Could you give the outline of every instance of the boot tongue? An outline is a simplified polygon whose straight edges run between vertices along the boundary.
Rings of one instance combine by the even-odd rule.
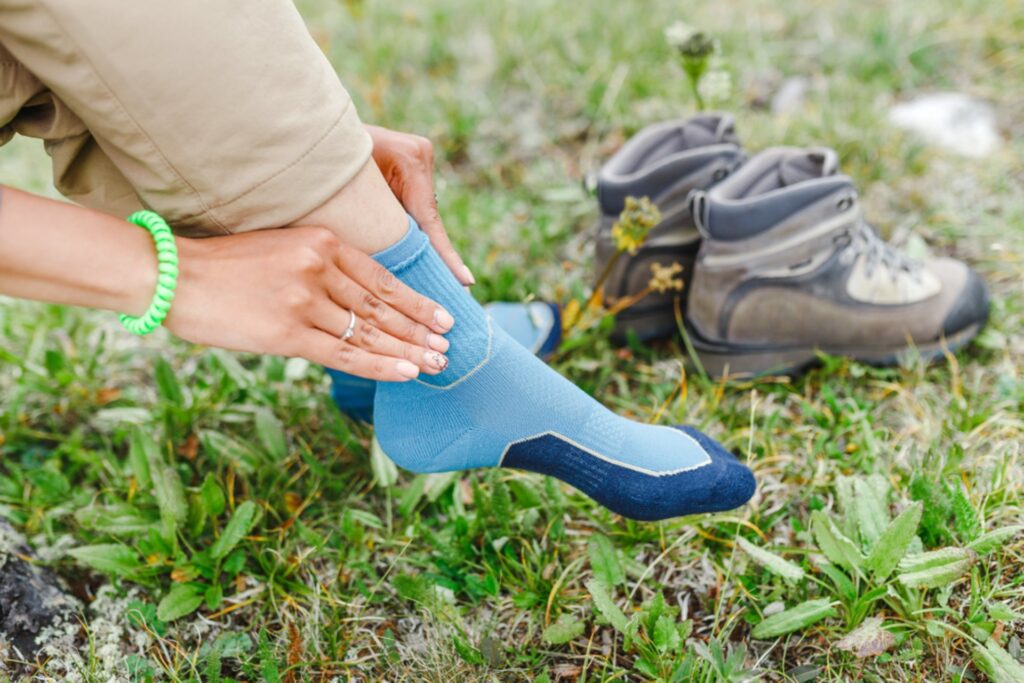
[[[738,140],[735,134],[733,116],[726,114],[707,114],[696,116],[687,121],[680,130],[686,150],[705,146],[724,143],[738,144]]]
[[[787,186],[804,181],[834,175],[838,169],[838,157],[834,150],[826,148],[810,148],[795,153],[782,160],[778,169],[780,185]]]

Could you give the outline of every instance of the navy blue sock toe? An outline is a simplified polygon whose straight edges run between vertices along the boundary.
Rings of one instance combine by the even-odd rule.
[[[679,425],[678,428],[696,440],[719,467],[720,473],[713,486],[711,501],[712,506],[708,511],[722,511],[734,509],[744,504],[751,499],[756,490],[756,480],[751,470],[737,459],[716,441],[693,427]]]
[[[741,506],[751,498],[757,486],[752,472],[715,441],[693,427],[680,426],[675,427],[693,438],[710,457],[710,463],[672,473],[652,473],[640,471],[600,457],[554,435],[546,435],[515,444],[509,448],[501,465],[556,477],[574,486],[614,512],[631,519],[651,521],[693,514],[724,511]]]

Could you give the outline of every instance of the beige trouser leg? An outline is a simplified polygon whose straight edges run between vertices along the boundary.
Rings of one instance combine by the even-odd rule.
[[[143,205],[162,213],[182,234],[210,235],[286,225],[321,205],[354,177],[370,157],[371,145],[348,95],[289,0],[0,0],[0,145],[17,132],[42,138],[54,160],[54,182],[65,195],[86,205],[121,214]]]

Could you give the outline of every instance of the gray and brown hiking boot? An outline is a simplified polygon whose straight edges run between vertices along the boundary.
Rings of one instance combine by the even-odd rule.
[[[708,192],[694,195],[693,210],[704,237],[690,287],[686,327],[704,368],[713,375],[746,375],[797,370],[816,361],[817,351],[851,357],[874,364],[890,364],[913,347],[925,358],[937,357],[968,342],[980,331],[988,315],[988,295],[982,278],[964,263],[946,257],[914,261],[884,242],[864,220],[851,178],[837,173],[837,155],[830,149],[772,148],[752,158],[740,170]]]
[[[683,269],[679,276],[685,284],[690,278],[700,239],[688,207],[688,197],[691,191],[708,189],[742,164],[746,157],[734,132],[733,117],[727,114],[703,114],[694,117],[651,125],[627,141],[600,170],[597,181],[597,193],[601,216],[597,231],[595,269],[600,276],[617,251],[612,229],[624,207],[627,196],[649,197],[661,211],[662,219],[635,254],[623,253],[605,282],[605,296],[607,304],[643,293],[652,277],[651,266],[656,263],[666,266],[679,262]],[[673,335],[677,329],[674,311],[675,298],[686,304],[685,291],[667,293],[650,293],[617,315],[613,339],[622,342],[630,329],[643,341]]]

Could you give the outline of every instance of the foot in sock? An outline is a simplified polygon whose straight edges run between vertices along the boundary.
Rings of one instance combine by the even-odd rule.
[[[411,218],[410,231],[397,243],[374,257],[407,285],[444,305],[457,322],[447,337],[451,344],[447,370],[404,383],[379,383],[375,401],[376,434],[382,448],[398,465],[416,472],[435,472],[494,466],[517,468],[554,476],[576,487],[616,513],[635,519],[650,520],[736,508],[746,502],[756,489],[752,473],[717,443],[693,428],[644,425],[615,415],[550,368],[501,330],[453,277]]]
[[[542,359],[547,359],[554,353],[561,339],[561,320],[558,306],[552,303],[535,301],[528,303],[496,302],[487,304],[484,308],[495,324],[506,332],[517,342]],[[327,371],[332,380],[332,398],[339,409],[350,417],[367,422],[373,422],[373,405],[378,382],[328,368]]]

